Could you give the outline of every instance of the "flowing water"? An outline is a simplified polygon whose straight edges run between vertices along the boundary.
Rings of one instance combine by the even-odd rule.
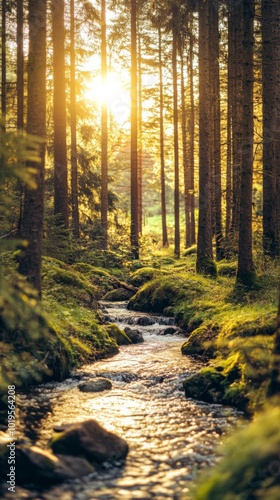
[[[124,464],[111,465],[106,463],[90,476],[54,487],[45,492],[30,494],[30,498],[49,500],[87,500],[180,499],[183,493],[188,496],[189,488],[198,471],[212,465],[217,459],[216,447],[224,433],[234,427],[241,414],[232,408],[186,399],[182,387],[182,380],[200,369],[203,364],[181,354],[180,349],[184,339],[180,331],[166,335],[166,326],[172,324],[172,319],[126,311],[124,303],[112,304],[101,303],[102,313],[108,320],[116,322],[122,327],[128,324],[142,332],[145,342],[140,344],[123,346],[117,356],[85,366],[62,383],[48,383],[34,389],[33,394],[19,396],[22,416],[19,420],[18,431],[40,446],[45,446],[53,433],[53,428],[62,424],[94,418],[107,429],[116,433],[126,439],[129,445],[129,453]],[[95,394],[81,392],[77,386],[80,381],[100,375],[109,378],[114,385],[110,391]],[[153,325],[139,326],[146,318]]]

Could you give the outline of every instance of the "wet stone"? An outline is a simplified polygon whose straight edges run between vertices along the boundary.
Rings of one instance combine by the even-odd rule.
[[[94,378],[84,382],[81,382],[78,386],[79,390],[83,392],[100,392],[111,389],[112,387],[112,383],[109,379],[101,377],[99,378]]]

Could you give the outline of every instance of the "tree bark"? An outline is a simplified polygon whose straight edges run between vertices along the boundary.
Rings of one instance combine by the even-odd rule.
[[[212,199],[212,176],[210,158],[210,111],[209,72],[209,53],[208,49],[209,43],[209,7],[208,3],[201,0],[199,2],[199,210],[198,233],[198,240],[196,268],[198,273],[208,273],[209,269],[209,262],[213,260],[212,241],[211,203]]]
[[[279,27],[280,19],[280,6],[278,0],[262,0],[262,77],[263,89],[262,93],[263,99],[263,243],[264,253],[270,257],[274,258],[280,255],[280,210],[279,199],[280,177],[280,156],[279,133],[280,121],[279,123],[280,109],[279,97],[280,87],[280,71],[279,67],[280,53],[280,31]]]
[[[162,243],[163,247],[168,247],[169,244],[168,239],[167,229],[166,212],[166,197],[165,174],[165,168],[164,145],[164,118],[163,113],[164,109],[163,86],[163,79],[162,56],[162,36],[161,27],[159,24],[158,29],[158,46],[159,68],[159,85],[160,101],[159,105],[160,121],[160,163],[161,193],[161,207],[162,229]]]
[[[78,172],[77,149],[77,123],[76,100],[76,68],[75,45],[75,0],[70,0],[70,96],[71,118],[71,194],[72,216],[73,234],[75,238],[79,238],[80,234],[79,215],[78,188]]]
[[[6,66],[7,61],[6,48],[6,17],[7,5],[6,0],[2,0],[2,15],[1,38],[1,72],[2,70],[1,79],[1,102],[2,122],[1,127],[4,133],[6,125],[6,102],[7,98],[6,93],[6,82],[7,74],[6,76],[7,71]]]
[[[69,223],[68,194],[67,148],[66,143],[66,107],[65,84],[65,55],[64,42],[65,38],[64,17],[64,0],[52,0],[53,52],[53,106],[54,128],[54,213],[59,216],[60,220],[67,230]]]
[[[175,224],[174,245],[174,254],[178,259],[180,256],[180,202],[179,198],[180,194],[179,185],[179,147],[178,124],[178,100],[177,77],[177,45],[178,43],[177,38],[176,17],[177,13],[175,8],[173,8],[172,46],[172,64],[173,86],[173,118],[174,140],[174,220]]]
[[[211,89],[213,117],[213,136],[212,140],[213,144],[213,159],[214,181],[213,185],[214,213],[214,222],[216,246],[216,257],[218,261],[224,258],[222,220],[222,211],[221,202],[222,198],[221,177],[221,131],[220,92],[219,49],[219,11],[213,3],[213,0],[209,2],[210,15],[209,20],[209,28],[210,50],[211,57],[210,64],[210,83]]]
[[[101,113],[101,215],[102,237],[102,245],[105,250],[108,246],[108,109],[106,100],[103,99]],[[107,46],[106,23],[106,0],[101,0],[101,73],[103,86],[106,87],[107,75]]]
[[[138,126],[137,85],[137,5],[136,0],[131,0],[131,248],[133,259],[139,259],[139,222],[138,209],[139,205],[138,180]]]
[[[40,151],[40,162],[30,164],[36,171],[35,178],[37,185],[37,189],[33,190],[26,188],[25,193],[24,208],[22,225],[23,233],[23,237],[28,241],[28,245],[20,259],[19,268],[19,272],[27,277],[29,282],[36,288],[41,296],[41,273],[44,207],[44,181],[46,121],[46,0],[29,0],[29,44],[28,67],[28,93],[27,116],[27,132],[31,134],[39,136],[42,140]]]
[[[253,116],[253,95],[254,73],[253,61],[254,41],[254,0],[243,0],[243,85],[243,124],[242,159],[241,182],[240,205],[239,237],[238,254],[238,259],[237,282],[247,287],[253,287],[255,279],[255,272],[252,251],[252,191],[253,169],[253,147],[254,139]]]

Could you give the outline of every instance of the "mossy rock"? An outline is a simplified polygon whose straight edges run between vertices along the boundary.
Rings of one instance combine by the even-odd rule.
[[[145,268],[141,268],[136,271],[130,276],[129,281],[130,283],[137,287],[143,286],[146,282],[150,281],[162,274],[165,272],[158,269],[150,267],[143,267]]]
[[[127,308],[139,311],[143,311],[161,313],[168,307],[173,306],[183,300],[190,301],[195,297],[202,293],[203,287],[197,280],[193,280],[189,278],[185,279],[177,275],[170,276],[164,276],[149,282],[140,289],[130,300]]]
[[[200,356],[205,355],[209,357],[212,357],[215,351],[214,341],[218,333],[211,328],[212,327],[206,326],[202,326],[195,329],[191,334],[187,341],[182,345],[181,349],[182,355],[198,355]]]
[[[118,345],[127,345],[132,343],[130,339],[123,330],[120,329],[117,324],[111,323],[105,327],[108,333],[110,338],[114,339]]]
[[[125,301],[130,299],[135,293],[134,291],[123,288],[121,287],[114,290],[108,292],[104,295],[103,300],[112,301]]]
[[[186,397],[189,397],[211,403],[227,404],[235,406],[242,411],[249,411],[248,407],[249,399],[246,393],[245,387],[241,380],[234,380],[232,383],[233,373],[229,377],[229,373],[216,367],[207,367],[183,381],[183,389],[184,387]],[[238,373],[235,374],[238,378]]]
[[[108,272],[102,268],[93,266],[87,263],[78,263],[71,266],[76,270],[84,275],[84,277],[88,280],[90,284],[97,288],[97,296],[99,300],[106,293],[114,289],[119,286],[119,280]]]

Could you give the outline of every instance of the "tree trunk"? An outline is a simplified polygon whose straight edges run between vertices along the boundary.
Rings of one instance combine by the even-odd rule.
[[[231,3],[232,7],[231,18],[233,25],[232,30],[233,36],[231,53],[233,58],[232,63],[232,130],[233,152],[232,156],[233,164],[233,175],[232,179],[233,185],[232,200],[233,204],[232,211],[232,236],[235,241],[238,230],[240,214],[240,191],[241,175],[242,153],[242,126],[243,119],[242,115],[243,109],[243,98],[242,94],[243,90],[242,84],[243,78],[243,59],[242,40],[243,26],[242,1]]]
[[[68,194],[67,150],[66,143],[66,108],[65,85],[65,55],[64,42],[65,38],[64,17],[64,0],[52,0],[53,50],[53,104],[54,126],[54,214],[58,215],[65,228],[69,227]]]
[[[280,109],[279,99],[280,83],[280,71],[279,67],[280,53],[280,32],[279,28],[280,18],[280,6],[278,0],[262,0],[262,67],[263,97],[263,246],[265,254],[273,258],[280,256],[280,212],[279,207],[280,169],[279,121]]]
[[[255,279],[255,273],[252,252],[252,188],[253,166],[253,145],[254,139],[253,116],[253,94],[254,72],[253,62],[254,40],[254,0],[243,0],[243,65],[244,69],[243,78],[243,125],[242,158],[241,183],[239,235],[238,256],[237,282],[247,287],[253,287]]]
[[[138,155],[137,136],[138,132],[137,93],[137,4],[136,0],[131,0],[131,248],[132,254],[135,259],[139,259],[139,218],[138,213],[139,199],[138,186],[139,188],[138,179]]]
[[[143,178],[142,167],[142,133],[143,129],[142,112],[142,75],[141,52],[141,36],[139,32],[138,37],[138,86],[139,90],[138,95],[139,108],[138,109],[138,133],[139,137],[138,160],[138,213],[139,219],[138,223],[139,229],[139,234],[142,234],[143,216],[143,181],[142,176]]]
[[[75,7],[74,0],[70,0],[70,95],[71,117],[71,197],[72,213],[73,235],[78,239],[80,235],[79,218],[78,188],[78,172],[77,149],[77,124],[76,101],[76,75],[75,40]]]
[[[230,242],[230,234],[232,219],[232,36],[231,31],[232,27],[232,23],[230,15],[230,10],[228,10],[228,54],[227,77],[227,143],[226,178],[226,214],[225,231],[227,247],[227,251],[229,250]],[[230,9],[230,0],[229,0],[228,9]]]
[[[216,257],[218,261],[224,258],[222,222],[222,212],[221,201],[222,197],[221,180],[221,127],[220,122],[221,118],[220,107],[220,83],[219,60],[219,11],[213,3],[213,0],[210,0],[209,5],[210,13],[209,22],[210,52],[211,56],[210,65],[210,71],[213,117],[213,157],[214,179],[213,187],[214,209],[215,220],[214,221],[216,246]]]
[[[190,105],[189,128],[189,138],[190,142],[189,147],[189,183],[188,202],[189,224],[189,230],[187,234],[187,247],[188,247],[196,243],[195,226],[195,217],[194,194],[194,158],[195,136],[195,114],[194,91],[194,70],[193,66],[194,56],[194,45],[193,22],[193,12],[190,12],[190,28],[189,51],[189,69],[190,91]]]
[[[7,5],[6,0],[2,0],[2,15],[1,38],[1,73],[2,71],[1,78],[1,102],[2,122],[1,126],[4,133],[5,130],[6,116],[6,102],[7,98],[6,93],[6,76],[7,71],[6,66],[7,61],[6,50],[6,17]]]
[[[173,12],[172,45],[172,63],[173,85],[173,116],[174,138],[174,220],[175,224],[174,245],[174,254],[178,259],[180,256],[180,211],[179,198],[180,194],[179,185],[179,148],[178,125],[178,100],[177,77],[177,45],[178,43],[177,38],[176,17],[177,13],[174,7]]]
[[[201,0],[199,2],[199,210],[198,233],[198,240],[196,268],[198,273],[207,273],[211,272],[213,255],[212,246],[212,236],[211,207],[212,195],[211,191],[212,181],[210,157],[210,113],[209,72],[209,54],[208,50],[209,42],[209,8],[208,3]]]
[[[158,29],[159,57],[159,82],[160,102],[159,106],[160,118],[160,161],[161,169],[160,167],[161,189],[161,206],[162,228],[162,243],[163,247],[168,247],[169,244],[168,239],[167,229],[166,212],[166,198],[165,175],[165,169],[164,146],[164,121],[163,112],[164,108],[163,91],[163,79],[162,56],[162,39],[161,28],[159,24]]]
[[[187,249],[188,233],[190,229],[189,224],[189,204],[188,200],[189,186],[189,170],[187,146],[187,123],[186,100],[185,84],[184,73],[184,51],[183,46],[180,51],[181,78],[181,119],[182,141],[182,150],[183,148],[182,157],[183,161],[184,183],[184,198],[185,220],[185,245]]]
[[[23,40],[23,0],[17,0],[17,129],[23,129],[24,125],[24,63]]]
[[[27,132],[31,134],[39,136],[43,139],[40,150],[40,162],[30,164],[36,171],[35,177],[37,184],[37,190],[25,189],[25,194],[23,218],[23,237],[28,241],[28,245],[20,259],[19,268],[19,272],[27,277],[29,282],[36,288],[41,296],[41,273],[44,207],[44,169],[45,147],[46,125],[46,0],[29,0],[29,45],[28,68],[28,93],[27,116]]]
[[[108,109],[106,100],[103,99],[101,113],[101,214],[102,236],[102,245],[105,250],[108,246]],[[107,73],[107,47],[106,24],[106,0],[102,0],[101,3],[101,73],[103,86],[106,87]]]

